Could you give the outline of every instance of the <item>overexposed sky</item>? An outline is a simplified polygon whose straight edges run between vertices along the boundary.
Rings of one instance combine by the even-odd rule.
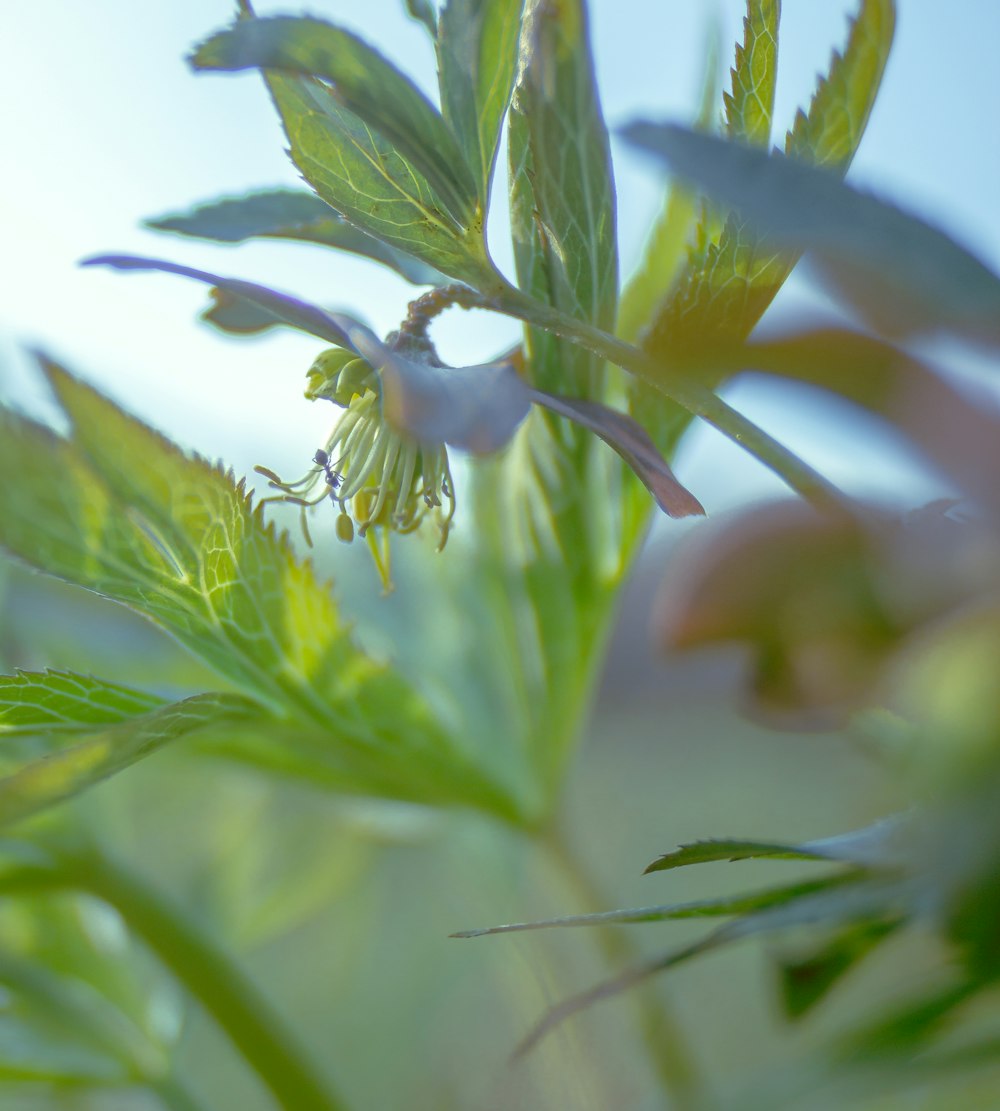
[[[384,331],[399,322],[413,288],[372,263],[307,247],[268,243],[227,249],[142,231],[139,221],[213,197],[297,181],[270,104],[256,76],[192,75],[182,58],[194,43],[231,20],[231,0],[31,0],[0,0],[8,46],[0,73],[0,99],[7,149],[0,178],[0,234],[5,265],[0,317],[0,397],[31,399],[31,372],[20,348],[38,343],[186,445],[233,463],[241,473],[258,461],[292,474],[302,470],[333,417],[330,408],[302,400],[303,375],[321,344],[286,332],[258,342],[227,340],[194,320],[207,291],[180,278],[79,270],[77,261],[91,253],[121,251],[158,255],[266,284],[356,312]],[[898,0],[899,26],[882,93],[850,178],[938,222],[1000,269],[1000,152],[995,52],[1000,38],[1000,2],[988,0]],[[718,17],[726,50],[740,32],[743,0],[592,0],[592,32],[605,111],[612,128],[638,116],[688,119],[694,110],[711,19]],[[774,392],[738,383],[730,397],[835,478],[888,491],[905,476],[905,466],[877,446],[874,425],[831,421],[812,404],[783,416]],[[776,121],[783,130],[843,34],[852,3],[841,0],[785,0]],[[434,59],[422,28],[405,16],[403,0],[316,0],[305,6],[261,2],[259,12],[308,12],[356,29],[432,92]],[[709,483],[719,505],[774,486],[753,462],[709,432],[695,434],[680,457],[682,476],[700,491]],[[615,143],[624,274],[633,265],[664,186],[647,162]],[[504,320],[455,313],[436,334],[448,361],[479,362],[512,341],[518,328]],[[493,226],[493,254],[510,269],[503,221]],[[789,310],[801,295],[792,290],[782,298]]]

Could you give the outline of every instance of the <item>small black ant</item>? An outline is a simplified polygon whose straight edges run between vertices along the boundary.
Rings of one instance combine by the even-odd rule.
[[[335,491],[339,486],[341,482],[341,477],[337,472],[333,470],[331,460],[329,455],[324,449],[318,449],[313,458],[314,463],[323,468],[327,484],[331,491]]]

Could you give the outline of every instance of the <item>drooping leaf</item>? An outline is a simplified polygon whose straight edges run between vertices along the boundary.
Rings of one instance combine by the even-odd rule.
[[[0,826],[20,820],[64,800],[109,777],[168,744],[192,732],[256,715],[260,712],[258,705],[236,696],[205,693],[114,725],[28,764],[0,780]]]
[[[457,137],[476,176],[479,197],[487,198],[503,118],[509,102],[517,57],[517,50],[524,0],[447,0],[438,21],[437,44],[442,109],[444,117]]]
[[[96,256],[83,261],[82,266],[106,266],[122,270],[157,271],[176,274],[217,287],[237,303],[245,302],[257,309],[260,321],[272,316],[274,323],[283,323],[341,347],[352,348],[342,326],[338,324],[333,315],[317,307],[251,282],[228,278],[166,261],[130,256]]]
[[[781,1003],[786,1016],[791,1019],[799,1019],[820,1002],[840,979],[902,924],[898,919],[855,922],[841,930],[823,945],[806,956],[787,957],[778,960]]]
[[[225,198],[200,205],[185,213],[168,215],[145,221],[145,226],[158,230],[225,243],[241,243],[258,237],[293,240],[327,246],[381,262],[414,284],[433,285],[448,280],[441,272],[413,257],[384,243],[351,224],[315,194],[301,190],[275,189],[234,198]]]
[[[550,928],[599,926],[615,924],[630,924],[662,921],[722,917],[747,914],[783,904],[826,889],[837,883],[854,881],[854,876],[842,877],[838,876],[777,887],[749,894],[686,903],[607,911],[531,922],[508,924],[457,932],[449,936],[459,938],[470,938],[495,934]]]
[[[701,503],[684,487],[680,484],[643,427],[630,417],[599,403],[576,398],[562,398],[537,390],[530,390],[531,397],[539,404],[588,428],[613,448],[639,478],[662,510],[670,517],[681,518],[705,513]]]
[[[724,96],[727,134],[730,138],[759,146],[767,146],[770,139],[777,69],[778,24],[780,19],[780,0],[748,0],[744,26],[744,37],[741,44],[737,44],[735,64],[731,71],[732,87]]]
[[[760,229],[736,213],[730,213],[717,233],[708,218],[702,226],[687,269],[678,282],[674,294],[658,315],[647,343],[651,352],[667,360],[690,359],[693,367],[712,380],[717,368],[697,366],[699,352],[747,338],[797,261],[794,250],[779,251],[761,240]],[[862,136],[876,96],[893,37],[894,7],[892,0],[861,0],[860,12],[852,24],[844,54],[835,51],[827,77],[823,79],[806,115],[796,120],[795,139],[789,139],[789,153],[845,172]],[[751,1],[748,6],[747,41],[738,51],[746,68],[749,44],[755,44],[754,15],[760,23],[765,12]],[[740,80],[740,65],[734,73],[733,105],[739,88],[752,87],[752,76]],[[754,101],[751,116],[761,124],[755,134],[764,146],[763,114]],[[752,139],[751,133],[739,134],[730,129],[732,139]],[[740,125],[743,113],[730,116],[730,124]],[[761,23],[761,45],[767,45],[765,24]],[[677,433],[668,427],[665,434]]]
[[[467,228],[482,219],[482,198],[478,196],[472,171],[452,131],[435,108],[409,79],[358,36],[319,19],[277,16],[272,18],[240,19],[229,29],[214,35],[194,51],[190,61],[195,69],[233,71],[258,67],[300,77],[322,79],[334,100],[371,127],[424,176],[459,228]]]
[[[65,733],[88,732],[99,726],[109,726],[154,711],[163,705],[165,700],[155,695],[79,674],[49,670],[41,673],[18,672],[14,675],[0,677],[0,736],[41,733]]]
[[[832,173],[775,153],[770,155],[669,124],[635,123],[625,130],[627,138],[718,199],[739,209],[745,219],[754,221],[774,244],[794,252],[810,251],[814,263],[858,312],[879,328],[894,335],[946,329],[982,341],[1000,344],[1000,277],[943,232],[885,202],[851,188]]]
[[[853,158],[868,121],[893,40],[895,24],[895,5],[893,0],[862,0],[858,14],[851,22],[847,46],[843,53],[834,50],[827,74],[819,83],[807,112],[799,111],[786,138],[785,150],[788,155],[821,165],[847,167]]]

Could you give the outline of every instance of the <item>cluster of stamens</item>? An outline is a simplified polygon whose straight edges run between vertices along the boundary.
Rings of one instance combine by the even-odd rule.
[[[267,499],[301,506],[303,532],[311,545],[305,511],[328,499],[340,508],[335,530],[339,539],[349,543],[355,536],[368,537],[384,580],[388,581],[388,532],[414,532],[429,515],[438,528],[438,551],[445,545],[455,509],[454,490],[445,446],[436,444],[423,444],[397,433],[383,418],[377,374],[366,361],[345,350],[333,347],[319,356],[308,373],[307,398],[330,400],[344,409],[325,445],[313,455],[313,466],[299,481],[286,482],[268,468],[256,467],[279,493]],[[374,543],[375,532],[381,533],[382,545]]]

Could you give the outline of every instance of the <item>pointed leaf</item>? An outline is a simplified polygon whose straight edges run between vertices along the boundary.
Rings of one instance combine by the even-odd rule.
[[[771,241],[793,251],[809,250],[827,277],[859,312],[885,331],[908,333],[947,328],[990,343],[1000,343],[1000,277],[940,230],[872,196],[854,190],[832,174],[775,153],[770,155],[669,124],[635,123],[626,130],[626,137],[713,196],[737,208],[767,234]]]
[[[830,888],[834,883],[853,882],[856,876],[839,876],[777,887],[749,894],[687,903],[617,910],[461,931],[449,936],[457,938],[470,938],[495,934],[539,929],[617,924],[629,924],[671,920],[741,915],[785,904],[794,900]]]
[[[447,280],[441,272],[402,251],[394,249],[351,224],[316,195],[302,190],[276,189],[235,198],[225,198],[200,205],[185,213],[168,215],[145,221],[146,226],[155,229],[223,243],[240,243],[258,237],[294,240],[331,247],[383,263],[414,284],[435,285]]]
[[[422,174],[460,228],[469,228],[481,215],[482,208],[471,169],[452,132],[437,111],[414,84],[374,49],[354,34],[315,18],[278,17],[240,20],[229,29],[218,33],[197,48],[190,61],[196,69],[234,71],[256,67],[302,77],[324,79],[334,99],[381,135],[402,156]]]
[[[782,1006],[787,1017],[791,1019],[799,1019],[821,1001],[839,980],[902,924],[898,919],[854,923],[840,931],[821,947],[807,956],[781,959],[778,963]]]
[[[794,251],[779,252],[760,240],[760,230],[731,212],[718,234],[706,223],[686,272],[677,284],[675,295],[660,313],[647,344],[653,353],[676,359],[680,351],[695,361],[707,339],[724,343],[746,338],[775,296],[798,258]],[[822,80],[807,115],[796,118],[795,137],[788,137],[788,153],[845,172],[861,138],[877,94],[893,37],[894,11],[892,0],[862,0],[858,17],[852,23],[845,53],[834,53],[829,74]],[[712,367],[701,370],[709,379],[715,378]]]
[[[126,687],[70,672],[49,671],[38,673],[19,671],[13,676],[0,676],[0,736],[42,733],[48,734],[92,731],[97,726],[115,724],[153,711],[165,704],[163,698]]]
[[[71,747],[61,749],[27,765],[0,780],[0,825],[18,821],[78,793],[185,735],[220,723],[254,716],[260,712],[255,704],[239,697],[219,694],[206,694],[192,697],[90,735]]]
[[[724,94],[727,132],[730,138],[761,146],[767,146],[770,139],[777,70],[778,26],[780,15],[780,0],[747,0],[747,13],[744,19],[744,36],[742,44],[737,44],[735,65],[731,70],[732,90]]]
[[[557,397],[539,390],[530,390],[531,398],[539,404],[591,430],[616,451],[639,478],[664,512],[673,519],[706,514],[703,506],[686,488],[681,485],[643,427],[627,415],[600,404],[576,398]]]
[[[644,870],[646,874],[690,865],[718,861],[735,861],[762,858],[805,860],[820,860],[825,858],[819,854],[807,850],[800,846],[785,843],[730,839],[721,839],[696,842],[685,845],[660,857]]]
[[[519,67],[510,116],[511,207],[516,266],[521,287],[567,313],[611,331],[616,313],[617,267],[615,198],[608,138],[597,93],[589,44],[586,11],[581,0],[557,4],[550,0],[527,0],[521,39]],[[594,401],[599,398],[603,376],[602,360],[553,335],[530,330],[528,344],[533,385],[550,390],[568,386]]]
[[[447,0],[438,22],[437,43],[442,109],[444,117],[457,137],[476,176],[479,197],[487,198],[503,118],[509,103],[517,58],[518,41],[524,0]]]
[[[432,0],[405,0],[407,11],[411,18],[423,24],[432,38],[436,40],[437,32],[437,14]]]
[[[862,0],[858,14],[851,22],[847,46],[843,54],[834,50],[826,77],[821,79],[807,112],[798,111],[792,129],[787,133],[785,150],[787,154],[820,165],[847,167],[853,158],[866,126],[890,51],[895,29],[895,5],[893,0]]]

